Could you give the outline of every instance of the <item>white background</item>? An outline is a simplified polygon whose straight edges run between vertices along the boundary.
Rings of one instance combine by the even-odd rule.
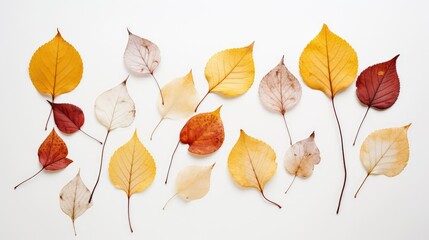
[[[427,5],[422,1],[260,1],[256,3],[249,1],[154,1],[4,1],[0,2],[0,59],[1,103],[0,134],[1,140],[0,197],[0,239],[299,239],[428,239],[429,202],[427,145],[428,103],[427,88],[429,41]],[[46,97],[39,94],[31,83],[28,72],[29,59],[37,48],[54,37],[58,27],[62,34],[81,54],[85,66],[81,84],[73,91],[57,98],[57,102],[69,102],[80,106],[86,114],[85,130],[102,140],[106,131],[95,119],[93,104],[98,95],[120,83],[128,74],[123,63],[123,54],[128,38],[127,27],[136,34],[150,39],[161,48],[162,61],[155,73],[161,85],[192,70],[200,98],[207,92],[207,85],[204,75],[204,66],[212,55],[223,49],[246,46],[255,40],[254,53],[256,73],[254,84],[246,94],[230,99],[211,94],[200,107],[200,112],[212,111],[221,104],[226,136],[224,144],[216,153],[204,158],[196,158],[188,153],[186,146],[180,145],[173,166],[170,185],[163,184],[170,155],[178,139],[178,133],[186,120],[164,122],[151,142],[148,136],[160,117],[156,107],[158,92],[153,79],[131,76],[128,82],[129,91],[137,106],[136,120],[130,128],[113,130],[106,147],[106,158],[99,187],[94,199],[94,206],[76,221],[78,236],[74,237],[70,219],[60,210],[58,195],[62,187],[75,176],[80,168],[83,180],[90,189],[94,184],[98,169],[101,146],[80,133],[68,136],[61,134],[69,148],[69,156],[75,162],[64,170],[52,173],[44,172],[15,191],[12,187],[40,169],[36,151],[49,132],[43,130],[49,110]],[[339,137],[329,99],[321,92],[309,89],[302,81],[298,67],[299,56],[306,45],[320,30],[324,23],[353,46],[359,57],[359,73],[370,65],[390,59],[399,53],[397,68],[401,83],[401,93],[393,108],[383,111],[370,110],[355,148],[351,143],[365,109],[356,98],[354,84],[335,98],[344,133],[349,176],[340,214],[335,213],[343,177]],[[293,177],[284,171],[283,156],[288,147],[288,140],[280,115],[266,110],[260,103],[257,92],[260,79],[281,60],[285,54],[285,64],[301,83],[303,88],[302,101],[286,115],[294,141],[305,138],[314,130],[322,158],[310,179],[297,179],[286,197],[283,193]],[[257,190],[240,188],[232,180],[227,168],[227,157],[239,135],[239,128],[271,145],[277,153],[278,168],[276,174],[266,186],[265,194],[284,207],[280,210],[263,200]],[[147,190],[132,197],[131,206],[134,235],[129,232],[126,211],[126,196],[109,182],[107,167],[112,153],[129,139],[137,127],[139,137],[156,159],[157,174],[154,182]],[[376,129],[401,126],[412,123],[409,130],[410,160],[404,171],[398,177],[371,176],[356,200],[353,195],[366,173],[359,160],[359,148],[366,136]],[[206,198],[188,203],[177,198],[163,211],[162,206],[174,192],[174,178],[179,170],[191,164],[207,165],[217,162],[212,175],[212,187]],[[51,119],[49,130],[55,125]]]

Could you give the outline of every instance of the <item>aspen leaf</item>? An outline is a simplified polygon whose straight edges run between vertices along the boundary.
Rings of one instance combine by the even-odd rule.
[[[289,136],[290,144],[292,146],[292,141],[288,126],[286,121],[285,114],[298,103],[301,97],[302,93],[301,85],[300,84],[294,75],[291,74],[284,64],[284,58],[283,56],[279,64],[264,76],[260,83],[259,88],[259,96],[261,101],[265,107],[272,111],[279,112],[283,117],[284,122]]]
[[[100,165],[97,179],[92,191],[91,196],[89,201],[93,201],[92,200],[95,190],[98,185],[100,179],[102,167],[103,165],[104,151],[108,137],[111,131],[115,129],[120,127],[122,128],[127,127],[133,123],[135,116],[135,106],[134,102],[128,93],[126,85],[127,79],[125,79],[122,83],[115,87],[103,93],[97,97],[95,104],[95,113],[98,120],[102,125],[106,127],[107,131],[102,149],[100,160]]]
[[[401,173],[408,163],[409,157],[409,146],[407,134],[409,128],[411,124],[397,128],[391,128],[378,130],[370,134],[363,143],[360,152],[360,159],[367,172],[367,175],[360,186],[355,195],[356,196],[370,175],[384,175],[389,177],[393,177]]]
[[[205,76],[209,85],[209,90],[197,106],[195,112],[199,106],[209,93],[217,93],[229,97],[235,97],[243,94],[250,88],[254,81],[254,77],[255,73],[253,57],[253,48],[254,42],[248,46],[240,48],[228,49],[217,53],[210,58],[205,68]]]
[[[178,196],[187,201],[197,200],[205,196],[209,192],[210,186],[210,179],[212,170],[215,164],[208,166],[189,166],[180,171],[177,176],[176,181],[176,194],[168,200],[163,209],[164,209],[170,200],[177,196]]]
[[[68,152],[67,146],[63,140],[58,135],[54,128],[48,136],[40,146],[38,150],[39,162],[41,163],[42,167],[37,173],[22,182],[13,188],[15,189],[24,183],[28,181],[37,175],[44,170],[52,171],[59,170],[66,168],[69,164],[73,162],[73,161],[67,158]]]
[[[125,144],[117,150],[116,150],[111,159],[109,166],[109,176],[111,181],[114,186],[122,190],[126,193],[128,200],[128,217],[130,230],[133,232],[130,217],[130,199],[133,194],[144,191],[153,181],[156,173],[156,167],[154,159],[139,139],[137,135],[137,131],[135,131],[133,137]]]
[[[286,153],[284,163],[285,168],[288,173],[294,175],[294,177],[291,183],[287,189],[285,193],[287,193],[294,181],[297,176],[304,178],[311,176],[315,165],[319,164],[321,159],[320,156],[320,152],[314,141],[315,133],[314,135],[314,131],[309,137],[303,140],[299,141],[291,146]]]
[[[330,31],[325,23],[318,35],[306,46],[301,55],[299,63],[300,72],[304,82],[312,89],[319,90],[325,93],[330,98],[339,131],[341,146],[344,174],[344,178],[336,212],[338,215],[344,191],[347,178],[346,159],[345,160],[344,144],[341,127],[337,112],[335,106],[334,98],[337,93],[351,85],[356,77],[358,66],[358,60],[357,55],[353,48],[343,39]]]
[[[73,225],[73,229],[76,236],[75,220],[83,214],[86,210],[92,206],[92,203],[88,202],[90,195],[90,191],[83,182],[80,176],[80,170],[77,175],[68,183],[63,187],[61,191],[59,196],[60,200],[60,206],[63,212],[71,218]]]
[[[281,208],[281,206],[265,197],[264,190],[265,185],[273,176],[277,168],[276,155],[273,149],[267,144],[246,134],[243,130],[240,130],[240,136],[230,153],[228,159],[228,168],[234,181],[240,186],[248,188],[256,188],[267,201]]]
[[[164,104],[159,101],[158,108],[161,114],[161,118],[159,122],[153,131],[151,135],[152,140],[153,134],[156,129],[164,119],[176,119],[185,118],[191,116],[194,112],[194,110],[198,102],[198,98],[193,79],[192,70],[186,76],[176,79],[170,82],[162,88],[162,92],[164,97]]]
[[[398,77],[396,69],[396,62],[399,55],[398,55],[391,59],[391,60],[373,65],[362,71],[357,79],[356,86],[357,87],[356,92],[358,98],[362,104],[368,106],[365,114],[357,131],[353,144],[354,146],[361,127],[371,107],[381,110],[389,108],[395,103],[399,95],[400,89],[399,77]]]

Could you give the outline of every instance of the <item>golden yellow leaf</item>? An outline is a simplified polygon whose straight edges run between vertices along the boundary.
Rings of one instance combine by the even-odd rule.
[[[367,172],[367,175],[363,181],[355,195],[355,198],[359,191],[367,179],[369,175],[384,175],[389,177],[393,177],[401,173],[407,164],[409,159],[409,146],[407,132],[411,124],[397,128],[391,128],[378,130],[370,134],[363,143],[360,152],[360,159]]]
[[[358,59],[355,51],[346,41],[330,31],[326,24],[324,24],[320,32],[305,48],[301,55],[299,64],[300,72],[304,82],[311,88],[322,91],[329,97],[333,97],[338,92],[344,89],[352,84],[356,77],[358,66]]]
[[[129,210],[130,204],[130,197],[135,193],[145,190],[154,180],[156,172],[156,166],[152,156],[140,141],[137,136],[137,132],[136,130],[133,136],[125,145],[116,150],[111,159],[109,166],[109,173],[110,179],[114,186],[122,190],[127,194],[128,200],[128,218],[131,232],[133,231],[131,225]]]
[[[38,91],[43,94],[50,95],[52,99],[61,94],[66,93],[74,89],[79,84],[82,77],[83,69],[83,65],[81,57],[74,47],[63,39],[59,31],[53,39],[42,46],[33,54],[29,66],[29,73],[33,84]]]
[[[246,134],[243,130],[240,130],[240,136],[230,153],[228,159],[228,167],[234,181],[240,186],[250,188],[255,188],[260,191],[263,197],[270,202],[281,208],[281,206],[266,198],[264,191],[265,184],[273,177],[277,168],[276,155],[273,149],[267,144]]]

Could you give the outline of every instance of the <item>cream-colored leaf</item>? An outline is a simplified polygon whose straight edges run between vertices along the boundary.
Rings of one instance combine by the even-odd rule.
[[[92,203],[89,203],[90,193],[89,189],[85,185],[82,180],[80,176],[80,170],[77,175],[67,184],[63,187],[61,191],[59,196],[60,200],[60,206],[63,212],[69,216],[73,223],[73,227],[76,236],[75,220],[83,214],[86,210],[92,206]]]
[[[205,196],[209,192],[210,186],[210,179],[212,170],[215,164],[208,166],[190,166],[184,169],[179,172],[176,181],[176,187],[177,195],[183,199],[189,201],[199,199]]]
[[[95,106],[95,113],[98,121],[110,131],[120,127],[127,127],[133,123],[135,116],[135,106],[134,102],[130,96],[129,96],[126,84],[127,79],[122,82],[122,83],[115,87],[103,93],[96,99]]]
[[[153,74],[154,70],[156,69],[160,62],[160,51],[157,45],[150,41],[144,38],[142,38],[128,31],[129,35],[128,43],[127,44],[124,55],[124,62],[129,71],[133,73],[138,75],[142,75]]]
[[[315,143],[314,138],[315,136],[314,131],[309,137],[303,140],[299,141],[291,146],[286,153],[284,163],[286,171],[291,174],[296,176],[303,177],[309,177],[312,173],[315,165],[319,164],[321,159],[319,150]]]

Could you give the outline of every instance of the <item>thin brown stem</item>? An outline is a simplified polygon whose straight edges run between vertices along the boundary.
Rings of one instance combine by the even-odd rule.
[[[166,118],[162,117],[153,130],[150,136],[150,140],[154,139],[153,138],[153,136],[155,132],[161,123],[161,122]]]
[[[287,194],[294,182],[297,176],[296,173],[292,181],[285,192],[285,194]]]
[[[366,176],[358,189],[355,194],[354,197],[355,199],[357,196],[357,195],[366,181],[370,174],[368,172],[367,176]]]
[[[197,111],[200,105],[208,95],[210,92],[209,90],[203,97],[197,105],[194,111],[194,112],[198,112]]]
[[[332,106],[336,120],[338,126],[340,138],[341,143],[342,157],[344,172],[344,176],[343,185],[342,187],[336,212],[337,215],[339,212],[346,183],[347,177],[346,159],[345,158],[344,144],[342,132],[340,123],[337,112],[336,111],[334,100],[334,96],[332,96],[331,100]]]
[[[101,144],[102,144],[104,143],[100,141],[94,137],[90,135],[81,129],[78,130],[87,136]]]
[[[370,108],[370,107],[369,105],[362,120],[359,126],[357,131],[353,142],[353,146],[355,146],[356,141],[361,128],[364,121],[365,120]]]
[[[280,205],[271,200],[266,197],[262,189],[261,191],[260,191],[264,199],[270,203],[271,203],[276,206],[280,209],[282,208]]]
[[[180,141],[180,139],[177,143],[177,144],[172,154],[169,165],[165,181],[165,184],[167,184],[169,176],[170,170],[172,165],[173,159],[179,145]]]
[[[37,175],[44,170],[44,167],[42,168],[36,173],[30,177],[20,183],[13,188],[15,189],[19,187],[19,186],[35,177]]]
[[[111,130],[108,130],[105,137],[104,142],[101,153],[100,162],[99,170],[96,182],[94,186],[89,199],[89,203],[91,203],[95,190],[98,185],[100,178],[103,164],[104,152],[106,144],[110,131]]]
[[[282,114],[284,123],[288,134],[289,138],[290,145],[292,145],[292,140],[290,132],[287,124],[285,114]]]
[[[77,234],[75,226],[75,222],[76,221],[72,220],[72,223],[75,236],[77,236]]]
[[[161,96],[162,104],[163,106],[164,104],[164,99],[162,91],[160,86],[158,82],[153,73],[151,73],[152,78],[154,79],[156,83],[159,90],[160,96]]]
[[[165,210],[165,209],[167,205],[173,198],[177,196],[178,193],[175,194],[171,197],[169,198],[165,204],[162,209]]]
[[[130,217],[130,197],[128,197],[128,217],[129,227],[132,234],[133,232],[133,230]]]
[[[47,131],[48,124],[50,119],[53,112],[53,106],[51,105],[50,113],[49,114],[47,120],[45,124],[45,131]]]

